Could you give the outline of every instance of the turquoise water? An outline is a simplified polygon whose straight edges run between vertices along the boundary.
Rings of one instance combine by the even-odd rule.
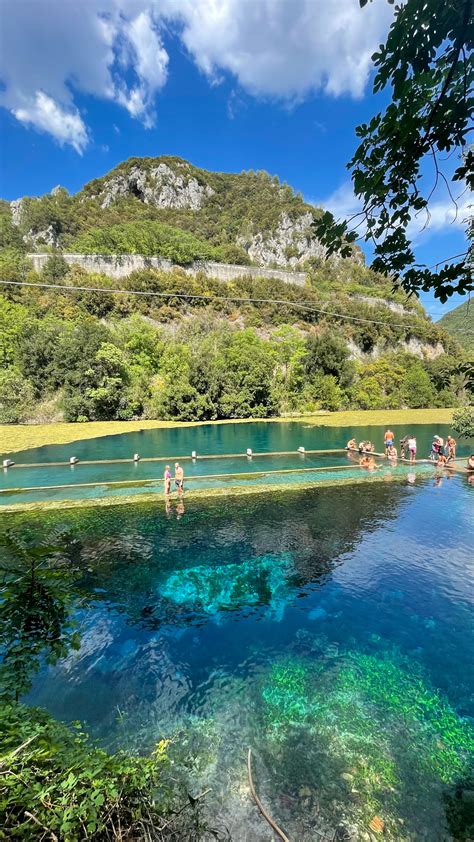
[[[171,738],[169,751],[193,793],[212,787],[206,805],[214,823],[228,826],[235,841],[267,842],[271,834],[249,798],[246,773],[247,747],[254,749],[256,786],[269,811],[295,842],[326,838],[368,839],[370,821],[377,815],[385,824],[384,839],[441,842],[458,838],[464,806],[472,798],[473,698],[473,643],[472,488],[465,477],[437,478],[419,473],[384,483],[293,491],[255,497],[148,504],[25,515],[6,515],[0,522],[23,533],[47,535],[52,528],[68,528],[74,538],[74,612],[82,646],[54,665],[43,665],[27,698],[65,721],[80,719],[107,746],[147,752],[160,738]]]
[[[76,442],[72,444],[41,447],[11,455],[17,465],[68,461],[72,454],[82,461],[131,459],[136,452],[142,457],[168,458],[172,465],[176,458],[183,459],[187,488],[212,488],[232,484],[275,484],[301,482],[300,468],[328,468],[306,476],[308,483],[360,475],[359,469],[336,472],[329,470],[335,466],[353,465],[346,454],[322,455],[306,454],[302,456],[296,452],[299,445],[311,450],[342,448],[353,435],[359,440],[372,439],[378,451],[383,449],[383,427],[333,428],[317,427],[299,422],[275,423],[251,422],[240,424],[204,425],[199,427],[149,430]],[[16,503],[71,499],[81,499],[139,494],[151,487],[139,485],[144,481],[162,493],[163,462],[130,462],[100,465],[53,465],[46,467],[16,467],[4,470],[0,478],[0,505]],[[448,426],[416,425],[411,428],[418,440],[418,457],[428,457],[434,432],[446,436],[449,431]],[[251,481],[244,478],[218,479],[225,474],[254,474],[291,469],[293,474],[269,475]],[[256,453],[294,451],[286,456],[258,456],[248,459],[245,455],[248,446]],[[396,442],[409,431],[407,427],[394,427]],[[124,487],[104,486],[107,482],[133,483]],[[461,442],[458,449],[460,455],[468,452],[468,447]],[[194,449],[200,458],[193,462],[189,457]],[[222,454],[222,458],[205,459],[208,454]],[[397,468],[397,473],[406,474],[405,469]],[[73,486],[53,490],[52,486]]]

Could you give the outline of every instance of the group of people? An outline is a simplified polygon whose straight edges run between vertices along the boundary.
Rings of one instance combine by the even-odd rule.
[[[177,461],[174,466],[175,468],[174,482],[178,496],[182,496],[184,492],[184,470]],[[171,483],[172,479],[171,475],[170,466],[166,464],[164,474],[164,492],[167,497],[171,494]]]
[[[457,442],[451,434],[447,436],[446,443],[440,435],[434,435],[429,458],[441,467],[456,458],[456,450]],[[413,434],[409,434],[400,439],[400,458],[404,460],[409,459],[410,463],[415,463],[417,452],[417,440]],[[350,451],[357,451],[361,456],[360,464],[362,465],[375,451],[374,445],[368,439],[358,443],[353,437],[347,444],[346,449]],[[398,459],[398,453],[395,444],[395,437],[393,431],[387,429],[384,434],[384,449],[387,459],[393,462]],[[468,461],[467,470],[474,470],[474,455]]]

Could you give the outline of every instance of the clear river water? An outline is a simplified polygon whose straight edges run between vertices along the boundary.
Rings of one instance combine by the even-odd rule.
[[[296,450],[301,446],[308,450],[342,449],[353,435],[357,441],[371,439],[379,451],[383,450],[383,429],[379,427],[335,428],[316,426],[299,422],[250,422],[148,430],[75,442],[71,444],[46,446],[12,454],[16,466],[0,473],[0,505],[68,499],[72,500],[135,495],[154,489],[162,493],[164,464],[167,458],[172,468],[176,459],[182,461],[188,489],[218,488],[240,485],[277,485],[302,482],[301,468],[306,468],[305,477],[308,483],[360,476],[360,470],[346,453],[300,455]],[[434,432],[446,437],[450,429],[445,425],[414,425],[410,428],[393,426],[396,442],[410,431],[417,436],[419,458],[428,458]],[[135,452],[142,458],[154,457],[163,461],[133,463]],[[457,452],[462,455],[469,453],[469,444],[460,441]],[[59,462],[68,463],[71,456],[78,457],[78,465],[54,464]],[[406,474],[409,469],[399,466],[394,473]],[[256,455],[249,459],[245,454],[250,447]],[[433,469],[419,465],[418,473]],[[385,465],[386,473],[393,474],[393,467]],[[102,459],[105,464],[86,464]],[[192,451],[197,453],[197,460],[190,459]],[[257,455],[262,454],[276,454],[286,450],[286,455]],[[126,462],[107,462],[122,459]],[[312,474],[310,468],[318,469]]]
[[[163,737],[171,740],[169,750],[176,764],[185,768],[189,789],[195,794],[210,787],[206,810],[240,842],[268,842],[271,833],[250,798],[246,770],[247,750],[253,748],[255,785],[268,810],[294,842],[327,839],[379,840],[377,818],[387,839],[434,842],[469,838],[460,834],[473,803],[474,706],[472,516],[473,487],[463,475],[444,476],[400,469],[385,482],[279,491],[254,496],[163,501],[81,509],[0,515],[0,528],[44,536],[55,528],[68,529],[74,539],[76,567],[72,608],[81,637],[81,647],[54,665],[43,664],[25,701],[43,706],[62,721],[80,720],[107,748],[147,752]],[[144,455],[184,455],[194,448],[200,453],[237,453],[251,445],[254,450],[341,447],[353,431],[274,424],[262,425],[234,425],[148,432],[76,444],[73,452],[82,458],[110,458],[137,451]],[[69,446],[24,453],[16,458],[26,461],[56,461],[72,452]],[[433,428],[417,429],[419,449],[428,451]],[[381,430],[357,430],[380,446]]]

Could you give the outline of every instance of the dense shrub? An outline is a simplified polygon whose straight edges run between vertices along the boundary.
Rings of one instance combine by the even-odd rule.
[[[80,253],[120,254],[141,254],[151,256],[161,256],[179,264],[187,264],[197,260],[222,260],[221,252],[188,232],[160,223],[152,221],[140,221],[119,224],[108,227],[94,228],[83,234],[73,243],[74,250]]]

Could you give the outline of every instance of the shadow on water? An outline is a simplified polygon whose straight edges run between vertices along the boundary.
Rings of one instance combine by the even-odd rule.
[[[473,751],[472,709],[469,705],[469,626],[465,571],[468,548],[464,487],[456,480],[440,488],[427,481],[415,487],[395,483],[278,494],[266,497],[163,504],[44,513],[40,521],[27,515],[8,516],[9,526],[27,542],[66,527],[74,537],[66,554],[49,549],[18,577],[21,555],[10,550],[12,564],[0,612],[1,640],[7,667],[19,652],[16,680],[29,701],[43,705],[64,720],[81,718],[106,745],[146,751],[159,737],[170,737],[172,757],[189,778],[213,789],[211,807],[232,829],[234,838],[262,842],[269,837],[249,798],[245,770],[245,751],[250,744],[255,752],[257,785],[273,814],[297,842],[317,838],[366,839],[372,822],[382,822],[385,836],[394,840],[462,840],[470,837],[472,783],[468,754]],[[432,533],[440,507],[451,514],[452,535]]]

